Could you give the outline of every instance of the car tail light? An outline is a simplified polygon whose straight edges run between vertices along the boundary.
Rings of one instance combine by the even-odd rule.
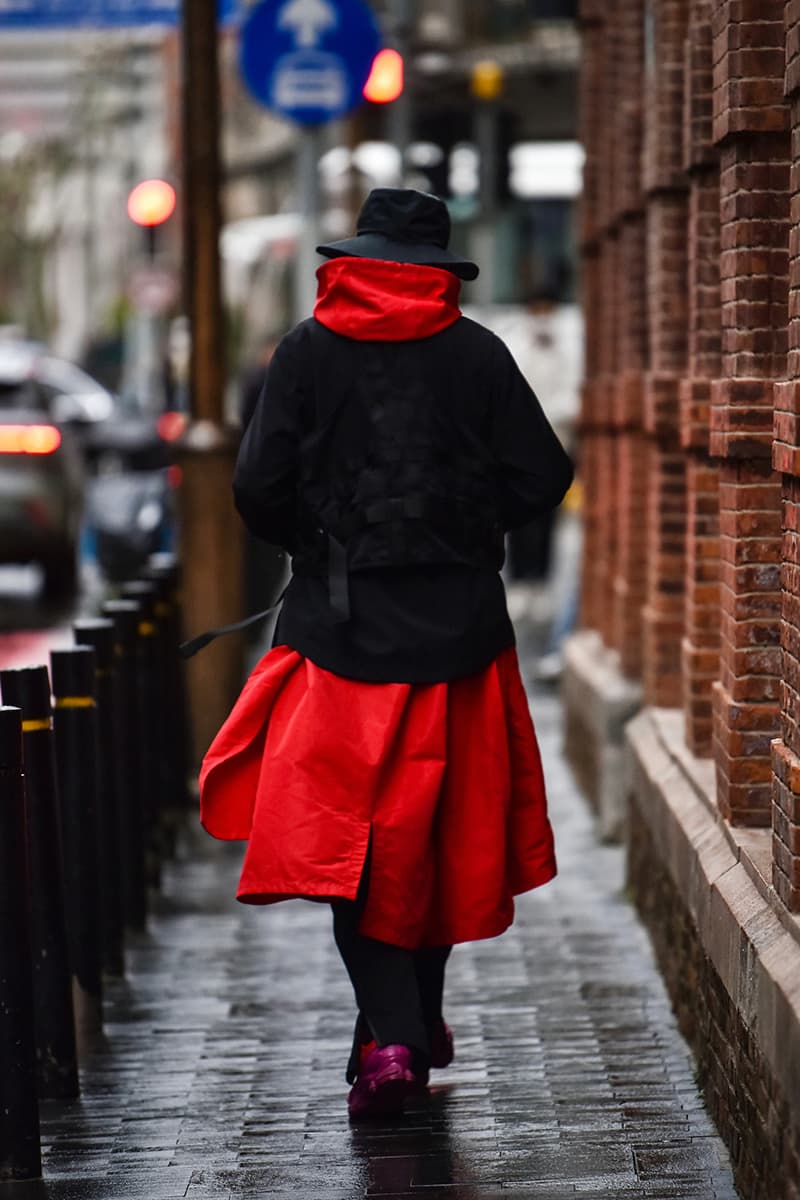
[[[44,455],[52,453],[60,447],[62,439],[60,431],[53,425],[24,425],[0,424],[0,453]]]
[[[188,423],[186,414],[178,411],[170,410],[162,413],[157,420],[157,430],[159,435],[164,441],[171,442],[178,440],[182,435]]]

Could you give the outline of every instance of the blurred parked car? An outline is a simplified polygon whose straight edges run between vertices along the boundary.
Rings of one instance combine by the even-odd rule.
[[[177,412],[165,412],[155,419],[131,412],[94,427],[88,446],[97,471],[90,481],[85,526],[99,565],[106,578],[117,582],[134,577],[143,568],[152,552],[172,549],[175,535],[174,492],[180,477],[180,469],[172,461],[172,443],[181,435],[186,423],[185,415]]]
[[[0,563],[39,562],[43,568],[45,595],[52,598],[67,595],[75,589],[77,575],[77,557],[84,493],[84,471],[82,454],[76,437],[68,426],[61,426],[53,419],[50,398],[32,379],[20,379],[13,371],[7,372],[8,363],[0,356]]]
[[[70,425],[80,437],[96,423],[108,420],[115,412],[115,398],[112,393],[72,362],[52,354],[40,343],[19,339],[0,337],[0,379],[6,383],[32,383],[54,423],[60,427]]]

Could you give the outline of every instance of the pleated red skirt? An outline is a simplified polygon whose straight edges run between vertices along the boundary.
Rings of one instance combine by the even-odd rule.
[[[365,935],[407,948],[458,943],[499,935],[513,921],[513,896],[548,882],[556,873],[553,839],[548,817],[540,756],[514,649],[507,649],[480,673],[445,684],[372,683],[352,680],[324,671],[288,647],[275,647],[259,662],[205,758],[201,773],[201,822],[216,838],[248,840],[237,896],[243,903],[266,904],[293,897],[323,900],[355,898],[370,844],[370,889],[360,928]]]

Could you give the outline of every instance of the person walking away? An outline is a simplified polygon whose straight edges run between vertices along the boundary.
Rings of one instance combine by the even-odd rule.
[[[201,821],[212,836],[248,840],[237,896],[241,902],[262,905],[297,896],[331,904],[334,936],[354,988],[358,1017],[347,1073],[351,1119],[401,1110],[406,1099],[452,1058],[454,1041],[441,1013],[445,965],[453,944],[500,935],[513,920],[513,896],[548,882],[557,870],[538,748],[519,671],[501,577],[505,533],[559,503],[572,480],[572,466],[504,343],[459,310],[460,280],[475,278],[478,266],[448,250],[450,217],[442,200],[414,190],[380,188],[369,193],[353,238],[323,245],[315,315],[286,334],[271,361],[265,385],[241,445],[233,483],[236,504],[251,533],[287,549],[293,570],[271,648],[256,667],[204,760],[201,775]]]

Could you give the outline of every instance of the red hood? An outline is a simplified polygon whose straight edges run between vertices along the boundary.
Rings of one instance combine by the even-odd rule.
[[[453,273],[445,269],[348,256],[328,260],[317,269],[318,295],[314,311],[315,318],[332,331],[357,340],[376,341],[402,341],[429,337],[453,324],[462,315],[458,306],[460,281]]]

